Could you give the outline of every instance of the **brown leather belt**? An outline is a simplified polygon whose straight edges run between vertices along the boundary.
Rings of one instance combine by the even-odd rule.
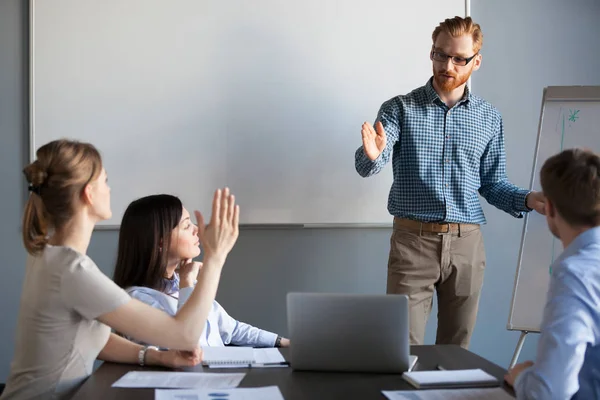
[[[402,218],[394,217],[394,225],[421,232],[440,233],[465,233],[479,228],[479,224],[461,223],[447,223],[423,222]]]

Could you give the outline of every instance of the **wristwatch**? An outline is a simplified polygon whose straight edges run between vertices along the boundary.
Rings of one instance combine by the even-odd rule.
[[[282,338],[281,336],[277,336],[275,343],[275,346],[273,346],[278,348],[281,347],[281,342]]]
[[[159,349],[155,346],[145,346],[139,351],[138,356],[138,361],[140,366],[144,366],[145,364],[145,358],[147,350],[151,349],[154,350],[158,351]]]

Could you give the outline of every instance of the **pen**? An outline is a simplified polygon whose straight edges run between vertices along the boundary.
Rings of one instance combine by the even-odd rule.
[[[259,363],[251,364],[251,367],[259,367],[257,368],[272,367],[285,366],[289,366],[289,362],[285,361],[283,362],[275,362]]]
[[[438,364],[436,367],[436,369],[442,371],[446,371],[446,367],[445,369],[442,365]]]

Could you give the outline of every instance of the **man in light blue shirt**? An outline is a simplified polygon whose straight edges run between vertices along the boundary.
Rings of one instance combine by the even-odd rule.
[[[546,198],[546,216],[549,228],[554,235],[561,240],[565,250],[552,265],[552,273],[541,327],[541,331],[535,364],[530,361],[516,365],[506,376],[506,381],[514,386],[518,399],[600,399],[600,157],[592,152],[579,149],[571,149],[549,158],[545,163],[540,173],[543,192]]]

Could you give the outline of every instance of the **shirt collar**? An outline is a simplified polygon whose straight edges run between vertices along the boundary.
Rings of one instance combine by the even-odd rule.
[[[164,278],[163,279],[164,288],[164,293],[168,294],[173,294],[179,292],[179,288],[180,280],[178,275],[179,274],[175,272],[172,279]]]
[[[436,101],[441,104],[445,104],[439,97],[433,86],[433,75],[428,81],[425,86],[425,90],[428,101],[432,103]],[[473,96],[470,90],[468,85],[466,85],[464,94],[462,98],[456,105],[457,106],[463,104],[468,106],[473,99]]]
[[[583,248],[587,247],[588,245],[596,243],[600,243],[600,226],[586,230],[582,233],[576,237],[562,253],[558,259],[556,260],[554,264],[558,265],[566,258],[573,255]]]

